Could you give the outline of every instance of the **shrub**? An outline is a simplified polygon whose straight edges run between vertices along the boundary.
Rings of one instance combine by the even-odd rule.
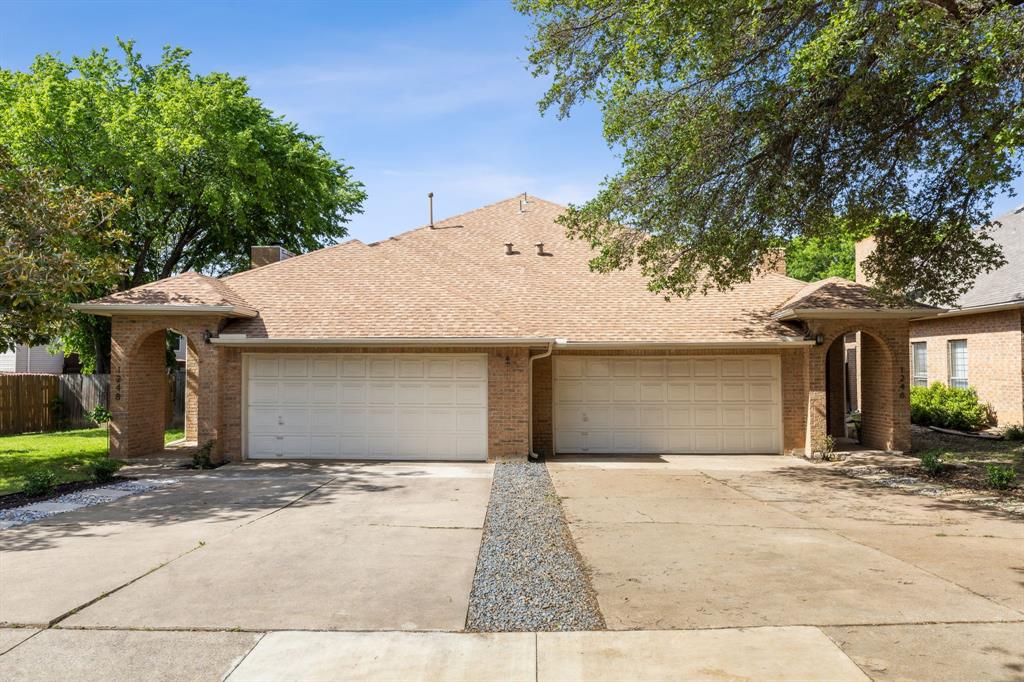
[[[210,440],[202,446],[197,449],[193,456],[193,468],[198,469],[212,469],[216,467],[212,460],[212,451],[215,444],[215,440]]]
[[[1015,425],[1010,425],[1005,428],[1003,434],[1004,439],[1012,441],[1020,441],[1024,440],[1024,425],[1014,424]]]
[[[1015,480],[1017,475],[1013,467],[994,464],[989,464],[986,466],[988,483],[993,488],[1003,490],[1009,488]]]
[[[52,470],[46,469],[36,469],[29,472],[25,477],[25,482],[23,488],[23,492],[30,497],[37,497],[47,495],[53,490],[57,483],[57,476]]]
[[[976,391],[972,388],[953,388],[937,382],[927,387],[912,387],[910,399],[911,407],[911,419],[913,423],[926,426],[930,425],[966,431],[977,431],[989,424],[991,420],[991,407],[979,400]]]
[[[111,419],[111,414],[106,406],[98,405],[86,415],[94,422],[98,424],[103,424],[109,422]]]
[[[921,465],[925,472],[932,476],[937,476],[944,472],[946,466],[942,459],[941,451],[925,451],[920,455]]]
[[[114,475],[123,465],[120,461],[113,459],[108,458],[97,461],[93,464],[91,468],[93,478],[96,482],[103,483],[111,481],[114,477]]]

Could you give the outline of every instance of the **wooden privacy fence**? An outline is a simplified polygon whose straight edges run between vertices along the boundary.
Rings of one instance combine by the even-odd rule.
[[[59,375],[27,374],[0,374],[0,434],[13,434],[34,431],[43,431],[53,428],[53,412],[51,408],[52,401],[59,396],[60,386]]]
[[[13,434],[69,428],[87,428],[94,425],[87,415],[97,406],[108,406],[109,375],[47,374],[0,374],[0,434]],[[168,401],[169,425],[179,426],[183,424],[185,373],[180,370],[171,373],[168,379]]]

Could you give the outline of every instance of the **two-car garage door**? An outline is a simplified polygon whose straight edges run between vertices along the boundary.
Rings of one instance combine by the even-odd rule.
[[[485,460],[487,453],[487,360],[483,354],[280,354],[247,355],[246,453],[249,458],[266,459],[270,458]]]
[[[781,451],[780,365],[778,356],[763,356],[677,357],[664,358],[566,356],[554,357],[554,398],[555,450],[559,453],[776,453]]]

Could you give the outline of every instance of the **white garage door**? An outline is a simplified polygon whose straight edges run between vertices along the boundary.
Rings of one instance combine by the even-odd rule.
[[[260,458],[485,460],[487,452],[487,367],[485,355],[367,354],[251,354],[247,356],[247,457]]]
[[[780,369],[778,356],[644,358],[555,356],[555,450],[560,453],[777,453],[781,451]]]

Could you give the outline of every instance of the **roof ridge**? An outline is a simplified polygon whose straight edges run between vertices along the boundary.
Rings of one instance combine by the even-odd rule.
[[[469,215],[489,209],[514,200],[525,193],[520,193],[515,195],[447,217],[437,220],[434,224],[447,222],[459,219]],[[436,229],[430,224],[425,224],[405,231],[376,241],[367,243],[367,246],[374,246],[398,239],[423,230],[430,229]],[[564,210],[566,207],[537,196],[533,196],[534,200],[540,201]]]

